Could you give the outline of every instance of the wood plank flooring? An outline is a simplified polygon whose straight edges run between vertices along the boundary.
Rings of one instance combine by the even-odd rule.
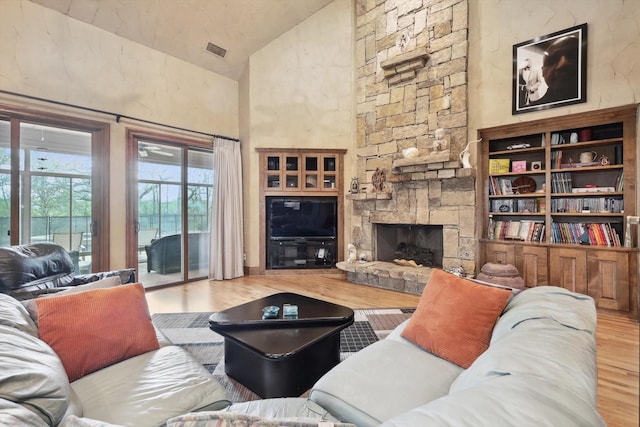
[[[206,280],[160,289],[147,289],[147,297],[151,313],[168,312],[213,312],[278,292],[293,292],[355,308],[384,308],[415,307],[419,300],[418,296],[349,283],[341,274],[308,274],[287,276],[251,276],[225,281],[210,281]],[[640,425],[639,404],[639,368],[640,360],[639,341],[640,331],[638,322],[612,312],[599,312],[597,333],[598,387],[598,409],[609,427],[632,427]]]

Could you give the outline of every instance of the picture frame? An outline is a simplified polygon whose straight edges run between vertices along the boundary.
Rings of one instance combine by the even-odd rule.
[[[587,23],[579,25],[513,45],[512,111],[512,115],[586,102],[587,72]]]

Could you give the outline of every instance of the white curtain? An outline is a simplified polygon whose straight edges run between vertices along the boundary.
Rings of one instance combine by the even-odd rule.
[[[217,280],[229,279],[243,276],[243,218],[241,148],[239,142],[216,137],[213,141],[213,162],[214,180],[211,219],[211,240],[209,266],[209,278]]]

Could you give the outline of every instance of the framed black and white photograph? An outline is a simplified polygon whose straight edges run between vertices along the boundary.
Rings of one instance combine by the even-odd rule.
[[[530,40],[513,46],[513,69],[512,114],[516,114],[586,102],[587,23]]]

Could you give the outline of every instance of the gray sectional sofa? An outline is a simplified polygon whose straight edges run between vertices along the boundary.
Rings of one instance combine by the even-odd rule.
[[[511,299],[494,327],[489,348],[466,370],[429,353],[400,336],[408,321],[403,323],[386,338],[369,346],[337,365],[315,384],[309,398],[343,421],[355,424],[359,427],[384,426],[448,426],[452,427],[541,426],[606,426],[596,408],[597,375],[595,334],[596,326],[596,309],[592,298],[556,287],[538,287],[523,291]]]

